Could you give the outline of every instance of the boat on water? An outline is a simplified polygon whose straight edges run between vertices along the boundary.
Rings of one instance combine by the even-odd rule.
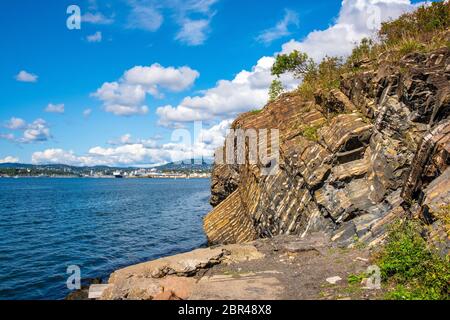
[[[113,172],[113,176],[116,178],[120,178],[118,179],[124,178],[123,174],[121,172],[117,171]]]

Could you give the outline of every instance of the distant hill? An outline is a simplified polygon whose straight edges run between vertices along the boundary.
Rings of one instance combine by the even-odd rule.
[[[7,170],[7,169],[20,170],[46,171],[55,172],[63,172],[77,174],[84,174],[92,172],[112,172],[117,170],[122,171],[133,171],[141,167],[120,167],[98,166],[91,166],[85,167],[73,166],[62,164],[48,164],[38,165],[18,163],[0,163],[0,169]],[[208,159],[193,160],[194,159],[168,163],[160,166],[154,167],[156,170],[163,171],[208,171],[212,170],[213,160],[208,158]]]
[[[154,168],[160,171],[196,171],[194,170],[201,171],[211,171],[213,166],[213,160],[211,159],[201,159],[197,160],[191,159],[190,160],[186,160],[177,162],[173,162],[163,165]]]

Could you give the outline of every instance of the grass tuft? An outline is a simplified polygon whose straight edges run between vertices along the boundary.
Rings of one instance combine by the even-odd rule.
[[[427,244],[421,235],[422,228],[417,222],[409,221],[403,221],[394,225],[390,230],[387,243],[379,257],[377,263],[381,271],[382,280],[386,282],[389,286],[394,286],[394,289],[387,293],[386,299],[417,300],[448,300],[449,296],[450,266],[448,257],[442,257],[433,250],[427,247]]]

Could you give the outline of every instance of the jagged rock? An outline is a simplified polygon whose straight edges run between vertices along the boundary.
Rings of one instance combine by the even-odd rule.
[[[279,168],[274,175],[263,175],[264,163],[232,165],[218,165],[213,180],[213,192],[221,202],[205,220],[205,230],[209,240],[214,243],[247,241],[260,237],[272,237],[285,234],[304,236],[321,230],[330,236],[332,241],[351,246],[356,238],[373,246],[384,240],[388,224],[414,210],[410,205],[415,201],[422,215],[427,215],[435,187],[446,195],[449,187],[440,179],[449,165],[450,113],[450,90],[449,77],[450,49],[443,48],[427,54],[410,54],[394,63],[388,56],[380,56],[377,61],[367,62],[360,73],[343,75],[340,90],[315,93],[315,101],[304,100],[298,93],[285,94],[258,113],[242,114],[232,125],[232,129],[254,129],[275,128],[280,130],[280,145]],[[438,197],[435,201],[449,203],[448,197]],[[225,191],[224,185],[234,186]],[[267,148],[259,143],[259,149]],[[432,216],[428,221],[434,224]]]
[[[317,104],[323,106],[327,113],[334,113],[351,112],[356,111],[356,107],[349,99],[344,93],[337,89],[334,89],[326,93],[324,91],[320,91],[315,94],[315,100]]]
[[[237,189],[239,182],[239,175],[237,170],[231,166],[223,165],[216,165],[213,169],[212,176],[211,195],[210,204],[214,207],[219,204]]]

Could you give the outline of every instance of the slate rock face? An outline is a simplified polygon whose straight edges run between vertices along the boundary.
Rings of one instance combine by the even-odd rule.
[[[249,113],[239,116],[232,125],[232,129],[279,129],[279,147],[278,168],[273,175],[266,175],[264,170],[268,164],[260,160],[255,165],[247,157],[244,164],[217,164],[213,171],[211,204],[216,207],[205,219],[204,225],[210,243],[230,243],[251,241],[259,237],[270,237],[286,234],[302,236],[316,232],[326,232],[333,241],[352,245],[356,239],[374,245],[382,241],[388,224],[397,218],[411,214],[418,215],[438,228],[441,224],[429,212],[450,202],[448,179],[450,143],[450,49],[444,48],[428,54],[411,53],[397,62],[387,61],[385,56],[364,64],[363,71],[342,77],[341,88],[327,93],[317,92],[314,101],[306,100],[296,93],[285,94],[258,113]],[[227,153],[237,156],[237,148],[226,146],[216,154],[226,157]],[[273,147],[258,140],[258,150],[271,154]],[[246,143],[246,151],[251,150],[250,139]],[[233,141],[235,137],[228,137],[227,141]]]

